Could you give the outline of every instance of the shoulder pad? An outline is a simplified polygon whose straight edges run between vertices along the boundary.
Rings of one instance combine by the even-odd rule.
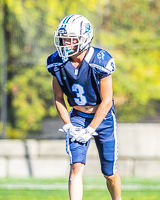
[[[57,50],[56,52],[52,54],[47,58],[46,65],[47,70],[53,75],[55,75],[55,72],[58,71],[60,66],[64,63],[68,61],[68,58],[62,57],[59,56]]]
[[[95,50],[93,60],[91,58],[91,62],[88,64],[93,68],[95,68],[97,72],[101,73],[105,73],[107,76],[111,74],[115,71],[116,68],[114,58],[106,51],[101,49],[95,48],[94,48]]]
[[[50,55],[47,59],[46,66],[47,70],[49,70],[49,68],[55,67],[59,66],[63,64],[62,58],[60,57],[59,56],[57,50],[56,52]]]

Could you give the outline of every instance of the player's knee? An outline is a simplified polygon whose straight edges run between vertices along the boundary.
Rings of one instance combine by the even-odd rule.
[[[118,175],[118,173],[116,173],[112,175],[104,175],[104,177],[105,177],[107,181],[112,182],[113,182],[117,179]]]
[[[70,171],[72,175],[82,175],[84,170],[84,164],[82,163],[75,163],[71,165]]]

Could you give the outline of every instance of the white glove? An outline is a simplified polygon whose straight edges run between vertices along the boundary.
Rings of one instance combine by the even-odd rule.
[[[62,128],[61,128],[57,130],[61,132],[65,132],[67,135],[68,133],[68,137],[71,138],[71,142],[74,142],[75,141],[79,134],[79,131],[83,128],[74,126],[70,123],[65,124]]]
[[[95,129],[90,126],[86,127],[88,128],[82,129],[83,130],[79,131],[79,134],[77,138],[76,137],[76,141],[80,142],[81,143],[86,143],[90,138],[91,140],[92,135],[98,135],[93,133],[95,133]]]
[[[64,125],[63,126],[63,127],[58,129],[58,131],[67,133],[70,128],[73,127],[72,123],[68,123]]]
[[[74,126],[70,128],[69,131],[69,138],[71,138],[71,142],[74,142],[76,140],[77,142],[77,138],[78,138],[80,133],[81,133],[82,130],[85,130],[80,127],[79,127]]]

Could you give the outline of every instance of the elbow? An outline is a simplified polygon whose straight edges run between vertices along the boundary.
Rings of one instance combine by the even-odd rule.
[[[57,97],[53,100],[55,101],[55,105],[58,106],[60,104],[66,105],[65,104],[64,99],[63,98],[59,98]]]

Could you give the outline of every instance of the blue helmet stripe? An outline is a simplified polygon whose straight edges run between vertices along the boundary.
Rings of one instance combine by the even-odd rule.
[[[68,22],[73,15],[74,17],[74,14],[72,14],[68,16],[64,19],[63,23],[68,23]]]

